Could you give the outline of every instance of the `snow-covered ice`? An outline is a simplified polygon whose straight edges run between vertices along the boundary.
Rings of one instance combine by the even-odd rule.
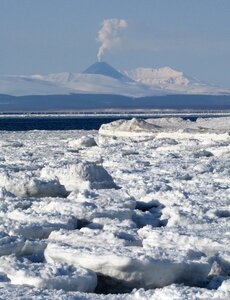
[[[0,163],[0,299],[10,299],[43,299],[230,299],[230,293],[230,178],[230,117],[213,119],[197,119],[196,123],[177,118],[119,120],[111,124],[103,125],[99,131],[53,131],[1,132]]]
[[[81,138],[74,140],[71,139],[68,144],[70,148],[71,147],[73,148],[90,147],[97,146],[96,142],[94,138],[89,136],[82,136]]]
[[[112,178],[104,168],[100,165],[96,164],[93,162],[84,162],[78,161],[73,164],[69,164],[64,161],[64,164],[60,163],[55,166],[47,166],[43,168],[41,172],[41,176],[52,181],[52,179],[58,178],[59,180],[65,187],[68,191],[72,191],[75,189],[81,189],[82,187],[87,188],[102,189],[111,188],[115,188],[116,186]]]
[[[48,289],[62,289],[68,291],[74,290],[72,291],[93,292],[97,284],[97,277],[95,273],[91,271],[84,269],[80,267],[75,267],[71,265],[64,264],[60,264],[38,263],[40,262],[32,263],[29,259],[25,258],[17,258],[13,256],[2,256],[0,259],[0,271],[6,274],[10,281],[14,285],[27,285],[39,288]]]
[[[167,134],[168,132],[173,133],[177,135],[183,132],[182,138],[186,137],[184,133],[196,134],[196,135],[205,133],[207,134],[216,133],[220,133],[224,134],[228,137],[230,130],[230,124],[229,117],[227,117],[212,119],[212,123],[209,119],[198,119],[194,122],[180,118],[174,118],[173,117],[169,118],[147,119],[148,120],[138,119],[134,118],[130,120],[118,120],[111,123],[102,125],[99,131],[100,135],[113,136],[145,136],[154,135],[157,133]],[[218,136],[215,137],[218,138]]]

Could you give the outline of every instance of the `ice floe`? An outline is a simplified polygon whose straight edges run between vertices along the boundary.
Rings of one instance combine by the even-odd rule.
[[[86,147],[90,147],[97,146],[97,144],[94,138],[89,136],[82,136],[81,138],[74,140],[69,140],[68,142],[68,146],[73,148],[77,147],[75,148]]]
[[[189,120],[184,120],[181,118],[170,118],[148,119],[146,120],[133,118],[132,120],[120,120],[107,124],[103,124],[100,129],[99,132],[100,135],[113,136],[128,136],[126,137],[135,136],[148,136],[155,135],[160,132],[177,132],[177,134],[182,132],[187,133],[187,137],[191,133],[229,133],[230,129],[230,122],[228,117],[224,118],[218,118],[211,122],[209,119],[197,119],[197,121],[193,122]]]
[[[65,187],[69,191],[79,188],[79,189],[83,188],[104,189],[116,188],[116,184],[114,182],[112,178],[109,174],[103,167],[92,162],[79,162],[75,164],[66,164],[59,166],[48,166],[41,170],[41,175],[42,177],[51,179],[57,177],[59,180]]]
[[[0,271],[7,276],[12,284],[17,285],[23,285],[46,289],[61,289],[67,291],[72,291],[93,292],[97,284],[97,277],[95,273],[91,271],[84,269],[80,267],[75,267],[71,265],[63,264],[33,263],[26,258],[17,258],[13,256],[2,256],[0,259]]]
[[[230,293],[230,226],[229,222],[230,214],[230,183],[229,179],[230,155],[229,118],[207,119],[198,119],[193,122],[179,118],[122,120],[102,126],[99,132],[57,131],[1,132],[0,167],[0,299],[28,299],[161,299],[230,299]]]

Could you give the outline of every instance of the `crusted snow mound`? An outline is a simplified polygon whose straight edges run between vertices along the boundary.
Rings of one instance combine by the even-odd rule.
[[[40,239],[48,237],[51,231],[60,229],[61,228],[65,228],[71,230],[75,229],[77,225],[77,220],[72,214],[68,215],[63,213],[59,213],[59,214],[55,211],[44,212],[42,209],[44,204],[38,202],[27,209],[16,209],[6,213],[5,218],[5,225],[8,229],[11,234],[23,236],[29,238],[35,238]]]
[[[68,141],[68,146],[73,148],[77,147],[75,148],[86,147],[90,147],[97,146],[96,142],[94,138],[89,136],[82,136],[81,138],[74,140],[72,140]]]
[[[157,126],[159,125],[151,124],[145,120],[133,118],[132,120],[118,120],[108,124],[104,124],[100,126],[99,133],[101,135],[115,136],[117,135],[126,136],[130,136],[130,132],[131,134],[140,135],[150,135],[159,131],[161,127]]]
[[[51,263],[56,262],[62,262],[69,263],[89,269],[99,274],[110,277],[112,281],[121,281],[123,285],[131,287],[138,287],[151,288],[162,287],[177,282],[195,285],[204,281],[210,270],[211,266],[200,251],[181,251],[174,249],[171,251],[157,247],[143,250],[142,248],[134,246],[130,247],[120,247],[109,244],[108,240],[104,240],[104,244],[94,241],[86,243],[79,242],[73,245],[72,241],[68,242],[65,238],[64,244],[62,241],[58,242],[52,241],[52,235],[51,240],[45,251],[45,257],[47,261]]]
[[[109,174],[103,167],[92,162],[80,162],[76,164],[65,164],[59,167],[53,166],[48,166],[42,169],[41,174],[42,177],[51,179],[52,178],[57,177],[59,180],[65,187],[67,191],[72,191],[75,189],[87,188],[100,189],[109,189],[116,188],[116,184],[114,182],[112,178]]]
[[[77,218],[80,219],[86,220],[91,222],[94,219],[99,219],[103,218],[112,219],[116,219],[120,221],[131,220],[133,215],[136,204],[136,200],[123,190],[114,190],[111,194],[111,190],[101,189],[96,192],[93,192],[89,190],[85,190],[81,191],[76,190],[70,193],[68,199],[73,208],[71,208]],[[68,206],[67,201],[65,202]],[[73,203],[75,204],[73,207]]]
[[[65,197],[67,194],[65,189],[63,185],[56,179],[49,180],[45,180],[40,178],[33,177],[33,174],[26,174],[22,172],[12,172],[2,171],[0,174],[0,185],[8,191],[13,194],[17,196],[22,196],[45,197]]]
[[[22,252],[23,247],[25,246],[25,242],[23,239],[16,236],[11,235],[11,236],[6,233],[1,231],[0,234],[0,256],[8,255],[13,254],[21,254]]]
[[[138,234],[142,241],[144,249],[152,249],[157,244],[165,249],[172,249],[176,248],[179,250],[187,250],[192,249],[196,251],[200,251],[208,257],[210,262],[213,261],[213,266],[210,275],[214,275],[212,273],[218,273],[226,276],[230,271],[230,253],[225,249],[230,247],[230,243],[228,237],[224,233],[220,238],[219,233],[221,229],[216,226],[210,226],[209,233],[208,235],[205,227],[196,231],[196,235],[194,235],[193,231],[185,228],[180,228],[170,227],[162,229],[163,228],[154,228],[150,226],[146,226],[138,230]],[[221,243],[224,241],[224,245]]]
[[[97,277],[95,273],[91,271],[75,266],[64,264],[32,263],[28,259],[24,258],[17,259],[16,257],[12,256],[5,256],[0,258],[0,272],[6,275],[10,280],[12,284],[17,285],[27,285],[32,286],[37,288],[48,289],[61,289],[67,291],[72,291],[93,292],[97,284]]]
[[[54,231],[49,235],[49,240],[54,241],[61,241],[65,243],[69,244],[73,246],[80,244],[90,245],[94,244],[96,246],[104,246],[105,244],[109,245],[120,246],[141,246],[141,240],[137,234],[137,230],[133,228],[131,229],[125,226],[124,222],[120,222],[121,226],[114,226],[114,228],[110,228],[112,222],[110,222],[108,227],[104,225],[102,231],[102,225],[98,230],[96,227],[90,228],[90,225],[79,230],[69,231],[62,229],[58,231]],[[95,223],[91,223],[91,225],[98,225]]]
[[[214,123],[207,119],[198,119],[194,122],[180,118],[170,118],[148,119],[144,120],[134,118],[130,120],[119,120],[106,124],[101,125],[99,130],[99,134],[103,136],[125,136],[129,137],[136,136],[142,136],[155,135],[158,133],[180,131],[176,134],[185,133],[189,136],[190,133],[212,133],[225,134],[230,132],[230,117],[226,117],[224,118],[216,118]]]

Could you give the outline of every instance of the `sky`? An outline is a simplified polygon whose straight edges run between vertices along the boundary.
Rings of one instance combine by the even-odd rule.
[[[230,87],[230,0],[224,0],[0,0],[0,74],[44,74],[62,72],[81,72],[97,60],[97,54],[100,44],[97,39],[97,35],[103,20],[113,18],[123,19],[127,21],[128,26],[122,30],[120,41],[110,51],[106,51],[103,60],[120,70],[142,67],[156,68],[166,66],[183,71],[186,75],[194,77],[205,82],[225,87]]]

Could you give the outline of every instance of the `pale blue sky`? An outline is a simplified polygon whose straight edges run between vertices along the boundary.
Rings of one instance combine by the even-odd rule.
[[[109,18],[122,18],[127,20],[128,24],[122,35],[122,42],[110,52],[106,52],[104,60],[108,62],[118,69],[128,69],[138,67],[156,67],[169,66],[183,71],[187,74],[198,78],[203,81],[224,86],[230,87],[230,0],[225,0],[0,0],[0,74],[33,74],[38,73],[45,74],[65,71],[76,72],[83,70],[96,60],[96,56],[99,44],[96,40],[97,33],[103,20]]]

